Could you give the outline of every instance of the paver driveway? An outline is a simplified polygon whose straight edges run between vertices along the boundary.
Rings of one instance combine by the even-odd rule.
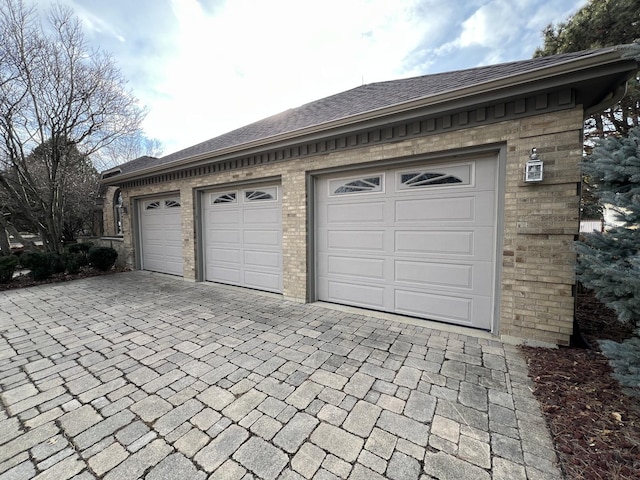
[[[190,283],[162,276],[133,272],[0,293],[0,400],[0,480],[9,479],[207,479],[423,479],[561,479],[547,429],[528,386],[526,366],[516,349],[496,341],[443,332],[312,305],[303,305],[233,289]]]

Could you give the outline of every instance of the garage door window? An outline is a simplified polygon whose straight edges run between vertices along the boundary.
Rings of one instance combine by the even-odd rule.
[[[227,193],[215,194],[210,195],[211,201],[211,205],[228,204],[233,204],[237,203],[237,192],[225,192]]]
[[[245,190],[245,202],[260,201],[270,201],[277,200],[277,187],[260,190]]]
[[[471,165],[459,165],[444,169],[440,168],[431,170],[419,170],[399,172],[398,177],[398,188],[401,190],[442,186],[452,186],[469,185],[471,182]]]
[[[154,201],[152,202],[147,202],[145,205],[145,210],[150,210],[159,209],[160,207],[160,202],[158,201]]]
[[[330,182],[331,195],[357,194],[360,193],[382,192],[382,175],[378,175],[376,176],[368,176],[355,179],[340,179]]]
[[[176,208],[181,206],[179,201],[173,200],[166,200],[165,203],[165,208]]]

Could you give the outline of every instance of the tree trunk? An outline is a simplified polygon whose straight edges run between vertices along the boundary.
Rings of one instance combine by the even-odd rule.
[[[11,250],[7,230],[7,223],[5,218],[3,214],[0,214],[0,255],[11,255]]]

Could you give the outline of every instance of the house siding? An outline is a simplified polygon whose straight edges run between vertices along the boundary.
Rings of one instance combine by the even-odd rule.
[[[135,221],[135,200],[146,196],[179,192],[181,200],[184,265],[184,279],[194,281],[204,277],[199,270],[197,203],[200,190],[228,184],[278,178],[282,185],[282,242],[284,279],[283,298],[303,302],[313,300],[309,267],[314,258],[308,258],[309,219],[312,197],[307,188],[309,176],[324,170],[380,162],[400,162],[422,156],[447,155],[454,151],[463,154],[468,149],[501,150],[504,162],[504,182],[500,190],[504,202],[499,223],[502,255],[499,273],[498,316],[493,332],[505,340],[536,342],[567,345],[573,328],[574,304],[574,256],[572,243],[579,230],[579,192],[583,113],[581,106],[536,115],[458,129],[453,131],[442,130],[406,137],[400,128],[386,142],[345,144],[342,149],[314,153],[302,148],[291,152],[306,155],[285,155],[272,161],[207,173],[205,167],[196,175],[168,175],[146,185],[122,184],[123,203],[129,206],[129,214],[123,216],[124,242],[129,266],[135,268],[139,265],[132,225]],[[534,146],[544,163],[545,179],[539,184],[528,184],[523,181],[524,166]],[[109,214],[105,203],[105,218]]]

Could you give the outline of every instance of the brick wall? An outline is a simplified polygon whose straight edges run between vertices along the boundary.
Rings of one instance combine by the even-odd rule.
[[[129,214],[123,217],[124,239],[128,265],[135,267],[136,263],[131,224],[135,199],[144,196],[179,192],[181,197],[184,264],[184,278],[190,280],[199,279],[195,208],[198,189],[270,177],[282,179],[282,194],[284,297],[295,301],[309,301],[310,293],[307,284],[307,250],[308,193],[306,189],[307,176],[323,169],[374,162],[397,161],[421,155],[432,155],[485,146],[489,149],[502,149],[505,175],[503,188],[504,212],[501,223],[502,253],[500,269],[499,315],[493,332],[508,340],[525,339],[532,342],[567,344],[572,330],[574,301],[572,296],[574,255],[570,246],[579,229],[578,215],[579,201],[577,185],[580,181],[579,163],[582,155],[582,108],[567,110],[429,136],[413,137],[400,141],[320,154],[299,159],[292,159],[123,190],[124,203],[129,209]],[[524,166],[534,146],[545,165],[545,180],[538,184],[528,184],[523,181]]]

